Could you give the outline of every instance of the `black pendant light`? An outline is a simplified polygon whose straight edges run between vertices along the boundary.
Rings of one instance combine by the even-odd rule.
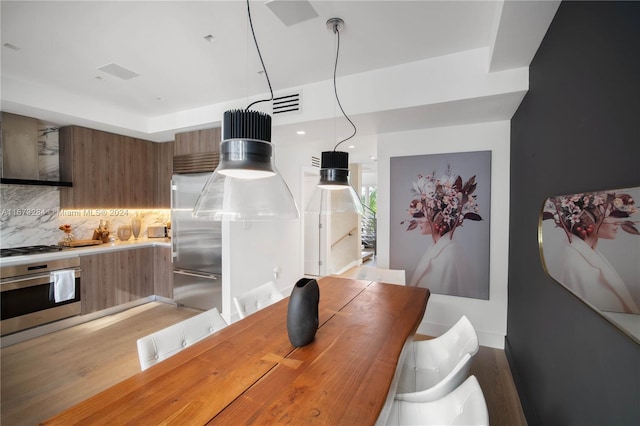
[[[320,179],[306,208],[306,212],[313,213],[354,213],[363,214],[363,209],[359,197],[349,181],[349,153],[336,150],[340,144],[354,137],[357,131],[356,127],[346,114],[340,102],[337,91],[336,76],[340,43],[340,32],[344,26],[344,21],[339,18],[330,18],[326,24],[328,29],[337,35],[337,45],[333,79],[334,89],[336,100],[344,116],[353,127],[353,133],[347,138],[337,143],[333,151],[326,151],[322,152],[321,160]]]
[[[220,147],[220,163],[205,185],[196,203],[193,213],[193,217],[214,220],[250,220],[295,219],[299,216],[292,194],[275,167],[271,139],[271,116],[265,113],[248,109],[255,104],[273,100],[273,93],[269,79],[258,45],[252,23],[249,2],[247,1],[247,12],[255,44],[269,87],[271,98],[254,102],[244,110],[231,110],[224,113],[222,130],[223,138]]]
[[[238,110],[233,110],[224,112],[223,127],[223,141],[220,147],[220,164],[216,170],[221,174],[232,177],[253,179],[273,176],[276,172],[271,162],[273,149],[271,142],[271,117],[267,114],[258,111]]]

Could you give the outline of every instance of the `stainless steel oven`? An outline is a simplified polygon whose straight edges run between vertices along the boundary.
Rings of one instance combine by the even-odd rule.
[[[81,310],[81,274],[79,257],[61,259],[14,266],[3,266],[0,270],[0,299],[1,309],[0,334],[5,335],[80,314]],[[53,295],[53,284],[50,272],[69,269],[74,270],[75,282],[75,297],[61,302],[55,302]]]

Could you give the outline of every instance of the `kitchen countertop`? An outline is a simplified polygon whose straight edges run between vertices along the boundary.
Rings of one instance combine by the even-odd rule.
[[[69,258],[73,257],[97,254],[107,252],[123,250],[128,250],[147,247],[166,247],[171,248],[171,238],[142,238],[137,240],[121,241],[116,242],[84,247],[69,248],[56,252],[18,256],[13,256],[0,259],[0,267],[19,265],[29,263]]]

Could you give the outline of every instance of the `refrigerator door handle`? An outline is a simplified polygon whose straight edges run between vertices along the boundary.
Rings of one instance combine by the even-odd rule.
[[[173,263],[178,256],[177,249],[177,240],[176,236],[178,235],[178,221],[174,221],[172,217],[172,231],[171,235],[172,251],[171,262]],[[177,183],[172,179],[170,183],[170,203],[172,216],[173,216],[173,210],[175,207],[175,200],[177,188]]]
[[[190,276],[215,280],[219,279],[218,278],[218,276],[214,274],[202,273],[201,273],[190,271],[179,269],[174,269],[174,273],[182,275]]]

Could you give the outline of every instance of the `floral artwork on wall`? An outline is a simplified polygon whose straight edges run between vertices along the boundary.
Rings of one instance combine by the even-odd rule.
[[[390,158],[390,269],[405,269],[408,286],[428,287],[432,293],[489,300],[490,209],[491,151],[473,152],[397,157]]]
[[[640,196],[640,187],[551,196],[545,201],[541,217],[540,245],[543,263],[549,275],[597,311],[617,323],[630,325],[638,330],[634,334],[640,340],[640,261],[640,232],[637,225],[640,220],[636,201]]]

